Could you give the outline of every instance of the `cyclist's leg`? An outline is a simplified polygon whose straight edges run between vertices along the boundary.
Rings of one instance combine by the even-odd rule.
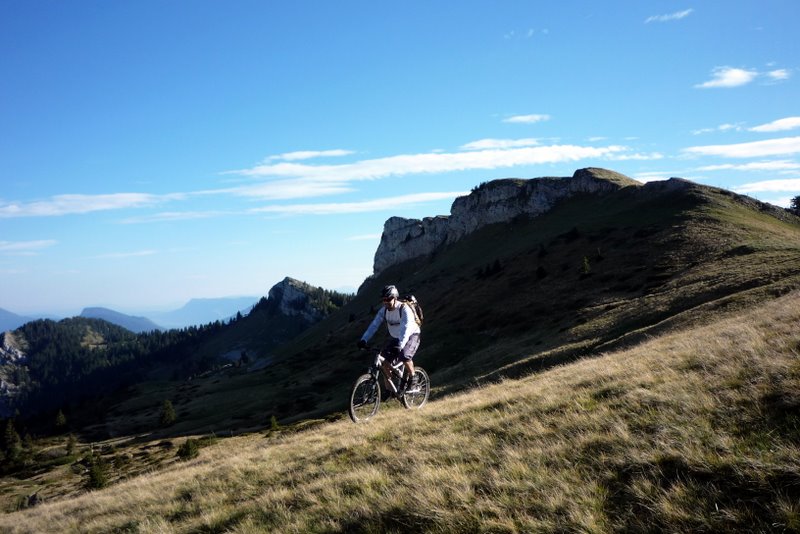
[[[405,346],[402,350],[400,355],[403,360],[406,372],[405,374],[406,380],[406,385],[413,384],[415,370],[414,367],[413,358],[419,347],[420,341],[420,334],[413,334],[409,339]]]
[[[395,348],[397,342],[394,338],[389,338],[382,349],[381,352],[384,357],[384,360],[381,367],[383,376],[384,387],[388,392],[392,393],[394,392],[393,388],[389,385],[391,378],[391,367],[395,360],[396,349]]]

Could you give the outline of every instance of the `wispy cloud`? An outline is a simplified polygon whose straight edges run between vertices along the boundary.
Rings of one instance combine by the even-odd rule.
[[[58,216],[74,214],[83,214],[93,212],[150,206],[170,200],[174,200],[186,196],[181,194],[165,195],[156,195],[144,193],[118,193],[114,194],[87,195],[83,194],[67,194],[54,196],[46,200],[30,202],[0,204],[0,218],[44,216]]]
[[[800,153],[800,137],[788,137],[761,141],[735,144],[698,146],[685,148],[683,152],[694,155],[709,156],[716,156],[738,158],[744,158],[778,156]]]
[[[645,21],[645,23],[658,22],[668,22],[682,19],[690,15],[694,10],[690,8],[685,10],[669,14],[665,14],[652,16],[648,17]]]
[[[267,206],[251,210],[252,213],[266,213],[288,215],[325,215],[369,212],[395,210],[428,202],[451,199],[468,194],[470,192],[435,192],[431,193],[422,193],[356,202],[279,205]]]
[[[549,30],[545,28],[546,29],[540,29],[528,28],[528,29],[519,31],[515,30],[511,30],[503,35],[504,39],[509,40],[526,40],[531,39],[537,34],[545,36],[549,34]]]
[[[762,192],[800,191],[800,179],[787,179],[785,180],[772,180],[748,183],[734,188],[734,191],[741,193]]]
[[[743,128],[741,124],[734,124],[726,123],[713,128],[705,128],[694,130],[691,133],[694,135],[699,135],[707,133],[718,132],[737,131],[741,131]]]
[[[539,144],[538,140],[533,138],[526,138],[522,139],[484,139],[468,143],[459,147],[463,150],[476,150],[499,149],[505,149],[540,145]]]
[[[576,161],[589,158],[601,158],[627,151],[628,147],[618,146],[593,147],[572,145],[551,145],[549,146],[523,147],[504,150],[497,149],[451,153],[434,153],[399,155],[373,159],[338,165],[316,165],[281,163],[273,165],[264,165],[228,172],[255,178],[273,177],[298,180],[285,182],[280,186],[328,184],[332,187],[344,188],[351,181],[370,180],[415,174],[428,174],[472,170],[481,170],[503,168],[525,165]],[[260,190],[241,187],[238,191],[257,196]]]
[[[53,246],[57,243],[55,240],[34,240],[32,241],[0,241],[0,254],[9,255],[36,255],[43,249]]]
[[[646,161],[663,159],[664,156],[661,153],[655,152],[648,154],[637,153],[629,154],[621,153],[623,154],[615,154],[609,155],[607,159],[611,161],[624,161],[635,160]]]
[[[755,80],[758,75],[758,71],[722,66],[724,67],[715,67],[712,71],[712,79],[703,83],[695,85],[696,88],[730,88],[745,85]]]
[[[503,122],[508,123],[516,123],[531,124],[546,121],[550,119],[550,115],[546,114],[529,114],[525,115],[517,115],[509,117],[503,120]]]
[[[354,151],[342,149],[332,149],[334,150],[310,151],[296,151],[270,156],[265,160],[270,161],[280,160],[285,161],[294,161],[311,159],[325,157],[342,157],[356,153]]]
[[[41,201],[19,202],[0,202],[0,218],[55,216],[137,208],[150,208],[167,202],[201,197],[230,196],[254,199],[284,200],[335,195],[354,191],[353,182],[411,175],[434,174],[475,170],[488,170],[544,164],[576,162],[587,159],[599,160],[624,157],[630,148],[617,145],[601,146],[557,145],[538,146],[536,139],[503,140],[499,139],[485,139],[466,144],[457,152],[404,154],[337,164],[315,164],[298,161],[277,160],[249,168],[224,172],[225,175],[237,175],[248,179],[247,183],[231,187],[160,195],[144,193],[125,193],[90,195],[76,194],[57,195]],[[220,215],[220,212],[191,210],[171,210],[155,214],[125,219],[124,223],[135,223],[204,218]],[[629,159],[652,159],[634,154]]]
[[[699,171],[713,171],[730,170],[748,172],[753,171],[757,172],[764,171],[793,171],[800,170],[800,163],[789,160],[775,160],[773,161],[762,161],[743,164],[721,164],[704,166],[697,169]]]
[[[791,129],[800,128],[800,117],[789,117],[776,120],[769,123],[763,124],[749,129],[750,131],[759,132],[773,132],[791,130]]]
[[[127,218],[120,221],[123,224],[154,223],[157,222],[173,222],[189,220],[205,219],[234,214],[232,212],[209,210],[203,211],[178,211],[162,212],[149,215],[137,216]]]
[[[141,250],[139,251],[110,253],[98,255],[93,258],[98,259],[125,259],[135,257],[140,257],[153,255],[158,252],[154,250]]]

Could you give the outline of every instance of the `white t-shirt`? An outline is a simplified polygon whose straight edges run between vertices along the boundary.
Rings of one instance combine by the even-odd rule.
[[[399,303],[394,309],[390,310],[383,306],[377,313],[362,337],[364,341],[368,342],[376,332],[382,322],[386,321],[389,333],[394,338],[400,340],[400,348],[403,348],[413,334],[419,334],[421,330],[415,319],[413,313],[405,303]]]

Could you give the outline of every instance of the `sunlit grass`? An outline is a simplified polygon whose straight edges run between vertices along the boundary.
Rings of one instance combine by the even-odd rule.
[[[421,412],[409,412],[391,404],[366,426],[340,421],[295,434],[254,434],[222,440],[202,450],[198,458],[103,489],[0,517],[0,530],[12,532],[417,532],[655,531],[793,530],[800,526],[800,418],[800,295],[793,293],[754,310],[707,326],[658,337],[629,350],[598,355],[517,380],[506,380],[431,402]]]

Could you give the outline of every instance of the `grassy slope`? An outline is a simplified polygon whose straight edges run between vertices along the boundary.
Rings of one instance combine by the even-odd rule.
[[[439,393],[452,392],[481,380],[520,375],[571,361],[590,352],[638,342],[647,336],[745,306],[800,287],[800,223],[782,221],[758,210],[751,202],[721,190],[685,184],[677,189],[660,186],[628,187],[608,196],[583,196],[561,203],[543,217],[489,226],[429,257],[394,266],[366,284],[360,295],[339,313],[298,336],[293,342],[272,353],[273,365],[252,374],[240,368],[188,384],[161,382],[143,386],[138,397],[116,406],[103,426],[116,436],[151,429],[164,397],[181,407],[178,424],[171,433],[247,431],[265,426],[273,414],[283,422],[343,415],[350,385],[365,363],[352,348],[373,315],[380,286],[390,282],[414,291],[424,306],[427,321],[418,360],[431,374]],[[258,318],[245,318],[241,325],[250,345],[258,340]],[[503,267],[499,273],[481,276],[496,261]],[[207,350],[221,352],[237,340],[228,340]],[[588,261],[590,272],[584,273],[584,257]]]
[[[405,412],[395,403],[366,426],[339,421],[298,433],[252,434],[226,439],[201,451],[199,458],[92,493],[0,517],[0,530],[11,532],[374,532],[697,531],[773,531],[800,530],[800,292],[795,292],[719,320],[665,334],[628,349],[598,354],[516,380],[509,379],[433,401],[422,412]]]

